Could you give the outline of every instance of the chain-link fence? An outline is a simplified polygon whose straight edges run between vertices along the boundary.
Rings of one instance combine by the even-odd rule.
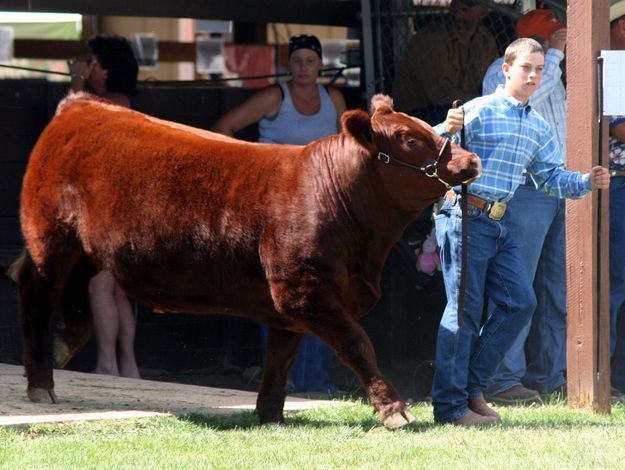
[[[433,124],[443,121],[447,111],[456,98],[465,101],[482,94],[482,79],[489,65],[503,53],[508,44],[516,38],[514,25],[523,12],[534,5],[521,0],[371,0],[372,23],[375,63],[376,90],[393,95],[397,110],[407,112]],[[561,0],[553,0],[549,2],[539,2],[552,9],[564,25],[566,17],[566,3]]]

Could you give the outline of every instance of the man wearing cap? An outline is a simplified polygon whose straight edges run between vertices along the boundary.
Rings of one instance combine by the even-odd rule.
[[[610,120],[609,155],[609,166],[612,176],[613,185],[610,189],[610,287],[611,343],[612,371],[611,377],[613,389],[613,397],[615,391],[625,391],[625,321],[623,306],[625,302],[625,264],[622,257],[625,252],[625,116],[612,116]],[[610,10],[610,50],[625,50],[625,0],[613,1]]]
[[[449,15],[440,22],[431,23],[416,31],[404,51],[398,64],[392,91],[396,109],[413,115],[432,123],[443,121],[453,100],[459,99],[466,101],[480,95],[481,78],[489,65],[498,55],[495,39],[481,21],[490,13],[483,3],[473,0],[452,0],[449,9]]]
[[[537,297],[537,307],[499,366],[485,395],[487,400],[500,405],[525,404],[540,402],[540,394],[561,391],[565,388],[566,350],[566,336],[565,205],[564,200],[552,197],[543,191],[537,190],[531,177],[527,176],[524,184],[520,185],[508,205],[508,216],[506,221],[519,246]],[[561,78],[562,72],[560,64],[563,59],[567,32],[549,9],[536,9],[525,14],[517,21],[516,30],[518,37],[531,37],[539,41],[546,50],[543,75],[539,85],[529,101],[530,106],[540,113],[553,129],[562,155],[562,159],[566,164],[566,94]],[[499,58],[490,66],[483,80],[483,95],[493,93],[499,84],[505,84],[505,78],[502,70],[503,58]]]

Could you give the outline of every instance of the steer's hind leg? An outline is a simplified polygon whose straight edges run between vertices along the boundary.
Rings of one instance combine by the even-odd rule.
[[[357,374],[364,386],[369,399],[374,409],[378,412],[383,423],[387,428],[394,429],[405,425],[415,420],[414,416],[409,412],[405,403],[401,401],[398,393],[392,384],[384,378],[378,368],[373,346],[367,334],[359,324],[348,318],[337,315],[325,322],[318,321],[310,328],[316,334],[334,350],[339,358]]]
[[[284,422],[283,412],[286,395],[286,388],[287,376],[296,354],[298,346],[304,334],[270,328],[268,338],[266,355],[261,386],[257,398],[256,411],[259,415],[261,423],[278,422]]]
[[[54,306],[59,298],[69,270],[75,261],[76,255],[72,256],[70,250],[61,250],[64,252],[44,259],[46,260],[37,266],[28,253],[18,262],[20,266],[15,269],[20,301],[20,319],[23,341],[23,361],[28,382],[27,392],[30,399],[36,402],[55,402],[54,387],[52,373],[52,362],[50,322]]]

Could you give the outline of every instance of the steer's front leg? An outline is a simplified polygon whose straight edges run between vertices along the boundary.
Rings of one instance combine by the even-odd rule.
[[[260,418],[261,424],[274,422],[279,423],[284,421],[283,412],[286,395],[286,385],[288,372],[296,355],[297,348],[303,336],[303,334],[270,328],[268,337],[266,354],[261,385],[257,398],[256,411]]]
[[[327,322],[320,319],[311,326],[311,330],[334,349],[339,358],[357,374],[364,386],[371,404],[378,413],[385,427],[393,429],[403,426],[415,420],[393,385],[384,378],[378,368],[373,346],[368,336],[362,327],[349,317],[335,313]]]

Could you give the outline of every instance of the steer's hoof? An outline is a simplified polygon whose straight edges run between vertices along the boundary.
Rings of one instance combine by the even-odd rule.
[[[37,403],[52,404],[57,403],[57,398],[53,390],[50,390],[42,388],[29,388],[27,391],[28,398],[33,402]]]
[[[392,413],[383,420],[383,424],[386,428],[391,429],[396,429],[401,427],[407,424],[414,422],[416,418],[408,411],[396,412]]]
[[[64,368],[67,363],[72,359],[73,355],[70,349],[65,342],[58,337],[55,337],[53,344],[53,356],[55,367],[60,368]]]

